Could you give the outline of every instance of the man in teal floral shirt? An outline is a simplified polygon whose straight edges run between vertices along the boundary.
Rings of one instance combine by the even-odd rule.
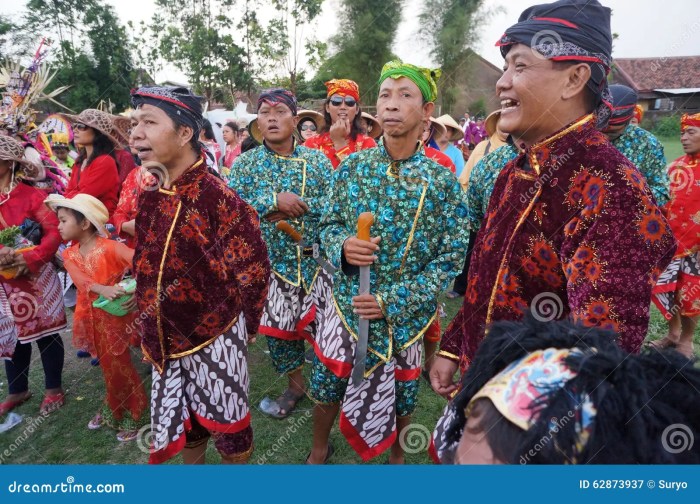
[[[317,316],[318,329],[315,340],[316,359],[313,366],[310,394],[317,403],[314,414],[314,444],[308,463],[322,463],[331,455],[328,438],[342,401],[340,430],[363,460],[369,460],[391,447],[390,463],[403,463],[402,432],[410,423],[410,416],[415,408],[421,367],[422,337],[436,316],[437,296],[460,271],[466,246],[466,210],[460,185],[454,175],[426,156],[418,139],[433,110],[438,72],[398,62],[389,62],[382,71],[377,109],[384,136],[378,147],[350,155],[334,174],[331,192],[321,225],[321,240],[329,261],[338,268],[334,278],[332,300]],[[348,383],[353,364],[360,317],[370,320],[368,350],[363,381],[358,386]],[[369,242],[356,239],[357,216],[370,211],[375,219]],[[358,295],[360,266],[371,266],[370,294]]]
[[[626,86],[617,84],[610,86],[614,110],[608,126],[604,132],[619,151],[634,164],[646,179],[647,183],[659,206],[665,205],[669,200],[669,180],[663,146],[653,134],[631,123],[638,98],[637,92]]]
[[[302,371],[304,360],[304,335],[313,320],[315,308],[308,295],[319,276],[319,266],[308,250],[303,250],[286,234],[275,227],[277,222],[285,219],[301,234],[306,243],[318,243],[318,224],[328,193],[328,182],[331,177],[332,167],[326,156],[319,151],[296,145],[293,134],[298,122],[296,100],[291,92],[281,89],[272,89],[262,93],[258,102],[258,123],[264,139],[263,145],[240,155],[232,167],[228,185],[257,210],[261,220],[261,230],[269,250],[272,275],[268,296],[268,302],[260,323],[259,332],[266,335],[272,361],[278,373],[288,375],[288,389],[270,405],[263,407],[263,411],[277,418],[287,417],[306,393]]]

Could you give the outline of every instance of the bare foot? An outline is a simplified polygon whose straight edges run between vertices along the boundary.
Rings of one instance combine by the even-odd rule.
[[[681,342],[677,344],[675,348],[677,352],[681,353],[681,354],[690,359],[695,358],[694,350],[694,346],[692,341],[690,342]]]
[[[649,342],[648,345],[649,347],[657,350],[661,350],[669,348],[673,348],[677,346],[679,342],[680,337],[669,334],[657,340]]]

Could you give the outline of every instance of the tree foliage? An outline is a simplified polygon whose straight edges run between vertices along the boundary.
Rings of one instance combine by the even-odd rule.
[[[377,82],[381,69],[385,63],[395,57],[391,49],[401,17],[403,0],[386,0],[379,3],[373,0],[342,0],[340,25],[344,29],[330,40],[335,53],[320,67],[316,80],[321,82],[334,78],[348,78],[358,82],[364,103],[374,103],[377,93]]]

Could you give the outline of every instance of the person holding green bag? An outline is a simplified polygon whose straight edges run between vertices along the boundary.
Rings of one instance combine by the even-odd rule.
[[[147,410],[148,402],[143,384],[132,362],[128,344],[139,342],[129,340],[128,334],[137,334],[138,331],[129,330],[129,326],[135,324],[135,303],[132,296],[126,297],[127,291],[119,283],[131,267],[134,251],[122,243],[107,239],[105,225],[109,217],[107,207],[96,198],[87,194],[78,194],[69,199],[58,195],[52,195],[44,202],[57,213],[59,222],[58,229],[64,240],[74,243],[63,252],[64,266],[76,286],[78,291],[73,324],[73,345],[77,348],[84,348],[94,357],[98,357],[105,381],[106,389],[105,403],[101,409],[88,423],[88,429],[95,430],[105,425],[118,430],[117,439],[123,442],[135,439],[139,428],[149,417],[142,414]],[[114,310],[114,301],[123,297],[122,306]],[[101,301],[112,302],[110,306],[99,308]]]

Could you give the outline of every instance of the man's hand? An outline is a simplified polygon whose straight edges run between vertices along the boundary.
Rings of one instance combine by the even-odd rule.
[[[302,217],[309,209],[306,203],[297,195],[293,193],[284,192],[284,193],[277,193],[277,209],[288,217]]]
[[[384,315],[378,302],[372,294],[362,294],[352,298],[352,303],[355,313],[359,315],[361,319],[374,320],[383,319]]]
[[[446,358],[436,355],[430,369],[429,374],[431,386],[436,393],[449,400],[452,393],[457,389],[457,385],[454,381],[453,377],[458,368],[458,364]]]
[[[330,137],[334,145],[336,151],[341,149],[348,145],[347,137],[349,136],[351,127],[350,123],[347,118],[340,118],[333,124],[332,124],[329,130]]]
[[[346,239],[343,245],[343,250],[345,259],[350,265],[359,266],[371,266],[377,259],[375,253],[379,251],[379,247],[378,244],[382,237],[377,236],[370,239],[370,241],[361,240],[356,237],[350,237]]]

